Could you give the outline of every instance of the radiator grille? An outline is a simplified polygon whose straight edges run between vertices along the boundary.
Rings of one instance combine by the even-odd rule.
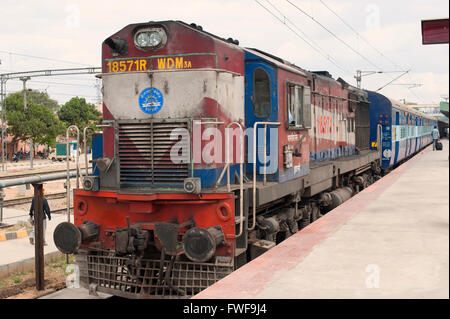
[[[178,143],[184,147],[189,148],[186,143],[181,142],[181,135],[176,141],[170,138],[172,131],[177,128],[188,129],[188,122],[184,121],[142,121],[119,123],[119,130],[118,145],[120,165],[120,181],[122,187],[183,187],[183,180],[188,177],[189,159],[188,155],[182,158],[181,156],[177,159],[182,159],[182,163],[174,163],[171,158],[170,154],[173,144]]]

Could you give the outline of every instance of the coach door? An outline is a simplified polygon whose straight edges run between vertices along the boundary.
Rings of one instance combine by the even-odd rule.
[[[395,150],[394,161],[392,164],[396,164],[398,160],[399,151],[401,138],[402,138],[402,132],[400,124],[400,115],[398,111],[395,111],[395,118],[396,132],[395,137],[396,135],[396,140],[392,142],[395,146]]]
[[[253,129],[255,122],[277,122],[278,118],[277,93],[276,80],[276,70],[264,62],[246,62],[245,76],[246,74],[246,91],[245,104],[246,126],[248,130]],[[273,125],[267,125],[266,136],[266,141],[263,140],[264,136],[264,125],[258,125],[256,132],[257,144],[256,142],[257,166],[256,164],[258,174],[263,174],[264,151],[264,142],[266,148],[266,170],[267,180],[271,180],[278,171],[278,133],[277,126]],[[253,134],[248,134],[247,153],[247,172],[253,175]]]

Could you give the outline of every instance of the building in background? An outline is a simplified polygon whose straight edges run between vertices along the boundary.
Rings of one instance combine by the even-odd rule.
[[[448,119],[449,115],[449,103],[447,102],[442,101],[441,103],[440,101],[440,112],[446,116]]]
[[[421,112],[431,116],[437,117],[442,115],[440,111],[440,105],[438,104],[418,104],[414,105],[407,105]]]
[[[12,154],[16,154],[22,152],[22,154],[29,154],[30,150],[30,144],[27,140],[26,142],[18,140],[19,141],[13,141],[13,136],[9,135],[8,134],[5,138],[5,155],[6,155],[5,159],[7,160],[11,160],[12,158]],[[47,149],[45,145],[40,145],[35,143],[34,146],[34,151],[33,153],[35,158],[38,153],[44,153]],[[1,155],[1,148],[0,150],[0,157]],[[1,141],[1,135],[0,137],[0,143]]]

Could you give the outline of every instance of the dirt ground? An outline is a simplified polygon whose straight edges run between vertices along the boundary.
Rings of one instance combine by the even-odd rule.
[[[33,299],[66,287],[66,279],[69,274],[65,271],[67,266],[66,261],[66,256],[61,254],[61,257],[53,261],[46,264],[44,270],[44,283],[45,289],[41,291],[37,291],[35,287],[35,277],[34,270],[27,272],[12,273],[6,277],[0,279],[0,299]],[[72,255],[69,258],[69,264],[74,263],[75,259]]]
[[[0,233],[7,232],[12,232],[20,230],[27,230],[32,229],[34,228],[30,225],[26,225],[25,223],[20,223],[14,225],[2,228],[0,228]]]

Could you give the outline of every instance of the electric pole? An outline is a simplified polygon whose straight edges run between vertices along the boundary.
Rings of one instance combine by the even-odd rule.
[[[6,94],[6,90],[5,86],[6,82],[3,77],[0,77],[0,95],[1,115],[1,126],[2,124],[1,131],[1,137],[2,165],[2,171],[6,170],[5,154],[6,146],[4,139],[5,139],[5,134],[6,126],[4,104],[4,97]]]
[[[358,88],[361,89],[361,85],[362,77],[365,76],[372,75],[378,73],[403,73],[402,75],[396,78],[392,81],[387,84],[387,85],[391,83],[400,77],[409,72],[409,70],[407,71],[365,71],[357,70],[356,73],[357,74],[353,77],[356,79],[357,85]],[[384,87],[383,85],[382,89]]]
[[[28,76],[23,76],[25,77],[20,77],[20,80],[23,81],[23,91],[24,109],[24,113],[26,112],[27,106],[26,87],[26,81],[30,80],[31,78]],[[33,139],[31,139],[30,142],[30,169],[33,169]]]

